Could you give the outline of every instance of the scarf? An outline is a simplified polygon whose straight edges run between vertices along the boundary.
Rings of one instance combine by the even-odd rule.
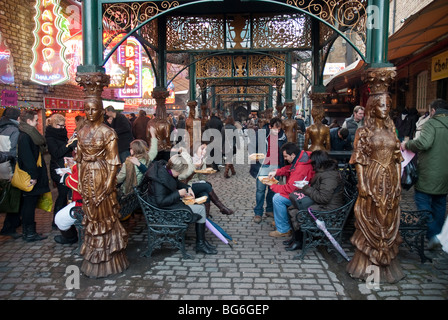
[[[46,152],[46,141],[44,137],[43,137],[35,127],[33,127],[26,123],[21,122],[19,125],[19,130],[29,135],[31,138],[34,144],[38,146],[42,155]]]
[[[129,160],[127,158],[125,162],[126,170],[126,175],[124,183],[124,194],[126,195],[132,192],[133,190],[133,186],[137,186],[137,177],[135,169],[135,165]]]

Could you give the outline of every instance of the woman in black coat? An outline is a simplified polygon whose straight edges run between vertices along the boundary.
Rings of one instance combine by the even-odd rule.
[[[186,209],[190,210],[194,213],[202,216],[196,223],[196,253],[201,252],[207,254],[217,254],[216,248],[208,243],[205,239],[205,231],[206,211],[204,205],[192,204],[194,205],[185,205],[182,200],[183,197],[191,195],[195,196],[190,186],[179,181],[193,174],[194,166],[190,163],[180,153],[171,157],[167,163],[165,160],[154,161],[147,171],[141,185],[141,189],[147,189],[148,201],[159,208],[172,210],[177,209]]]
[[[20,213],[22,220],[23,239],[28,242],[38,241],[47,238],[36,233],[35,211],[39,197],[43,194],[50,191],[46,165],[43,157],[46,147],[45,138],[40,134],[36,128],[38,121],[38,116],[36,111],[28,110],[20,115],[18,146],[18,163],[19,167],[30,175],[31,179],[29,183],[35,187],[29,192],[22,191],[22,195]],[[40,157],[40,164],[37,163]]]
[[[68,140],[67,131],[65,125],[65,117],[60,114],[54,114],[50,119],[50,124],[46,129],[45,136],[47,143],[49,153],[51,157],[50,164],[50,176],[58,190],[58,196],[54,205],[54,216],[60,210],[66,206],[68,202],[68,195],[70,189],[60,182],[61,176],[56,173],[56,168],[65,168],[64,157],[72,157],[72,147],[66,147]],[[53,227],[56,228],[53,218]]]

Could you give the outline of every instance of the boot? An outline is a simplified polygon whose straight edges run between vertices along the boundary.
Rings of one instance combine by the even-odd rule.
[[[232,165],[231,163],[230,167],[232,174],[232,175],[236,175],[236,171],[235,171],[233,163]]]
[[[210,254],[212,255],[217,254],[217,250],[209,248],[206,243],[205,236],[205,223],[196,223],[196,253],[202,252],[202,253],[206,254]]]
[[[61,235],[55,236],[54,238],[55,242],[62,244],[73,244],[77,242],[78,240],[77,232],[76,228],[72,225],[67,231],[60,230]]]
[[[23,225],[23,232],[22,237],[26,242],[30,242],[39,241],[47,238],[47,236],[43,236],[39,235],[36,231],[36,225],[34,222],[33,224]]]
[[[218,208],[222,214],[227,215],[231,215],[235,212],[234,211],[224,206],[215,193],[213,189],[209,194],[210,199]]]
[[[300,249],[302,249],[303,243],[303,232],[300,230],[296,231],[295,231],[293,235],[294,240],[289,247],[286,247],[287,252],[288,251],[292,251]]]
[[[225,165],[224,177],[226,178],[230,178],[230,175],[228,175],[230,167],[230,165],[228,164]]]
[[[211,217],[210,213],[210,209],[211,203],[209,202],[205,202],[204,204],[206,211],[206,216],[207,218]]]

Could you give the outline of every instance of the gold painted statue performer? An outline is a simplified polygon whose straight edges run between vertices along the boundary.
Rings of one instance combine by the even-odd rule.
[[[374,271],[373,266],[380,271],[380,282],[394,283],[403,278],[402,270],[396,258],[399,250],[399,246],[402,241],[399,233],[401,186],[400,181],[402,156],[400,150],[400,143],[395,132],[395,127],[389,115],[391,100],[388,94],[380,91],[372,93],[367,102],[364,126],[357,130],[354,142],[354,151],[351,158],[350,163],[355,165],[357,173],[359,195],[354,208],[356,230],[351,239],[352,244],[356,247],[354,256],[347,266],[347,272],[353,277],[365,280]]]
[[[103,119],[104,110],[100,98],[95,97],[85,99],[85,112],[87,120],[85,125],[79,130],[78,135],[77,160],[79,164],[79,186],[83,201],[85,237],[81,250],[84,260],[80,270],[86,275],[93,278],[104,277],[124,271],[129,265],[125,252],[128,239],[127,233],[119,221],[119,206],[116,193],[116,179],[120,164],[118,153],[117,136],[114,130],[104,124]]]

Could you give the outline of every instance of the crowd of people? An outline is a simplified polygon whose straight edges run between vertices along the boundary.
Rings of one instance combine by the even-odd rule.
[[[252,128],[256,138],[249,137],[250,142],[255,143],[255,150],[264,150],[263,156],[250,164],[249,172],[255,179],[255,192],[254,223],[261,223],[263,214],[273,217],[276,230],[268,234],[275,238],[288,237],[285,250],[296,250],[301,248],[301,230],[295,218],[288,215],[288,206],[302,209],[310,207],[314,210],[330,210],[342,205],[342,183],[337,168],[337,162],[330,157],[331,151],[353,151],[356,133],[364,126],[364,106],[355,106],[353,114],[340,125],[337,121],[324,125],[324,112],[316,107],[312,114],[314,123],[306,125],[302,117],[298,116],[292,120],[291,114],[273,116],[272,110],[267,110],[236,121],[231,115],[223,119],[219,113],[214,113],[206,123],[205,129],[215,129],[222,134],[222,145],[217,148],[213,141],[202,141],[191,154],[189,148],[172,149],[169,159],[158,159],[158,142],[156,130],[150,123],[150,119],[142,109],[137,116],[127,117],[110,106],[103,111],[103,122],[116,133],[119,163],[116,178],[118,195],[126,195],[132,192],[134,185],[148,191],[149,199],[162,208],[187,207],[197,214],[196,229],[196,251],[208,254],[217,254],[217,249],[205,240],[205,219],[210,216],[210,204],[214,203],[222,214],[232,215],[235,211],[223,204],[206,175],[208,166],[218,173],[223,167],[226,180],[237,174],[233,164],[240,141],[240,135],[248,137],[248,130]],[[53,208],[54,215],[53,226],[61,231],[61,235],[55,237],[55,241],[62,244],[76,242],[78,238],[68,211],[74,206],[82,206],[82,199],[77,189],[78,174],[76,165],[77,135],[86,120],[78,118],[74,136],[68,137],[64,116],[58,113],[50,117],[43,135],[37,130],[38,118],[36,111],[26,110],[21,113],[16,108],[7,108],[0,121],[0,152],[10,158],[0,158],[0,179],[11,179],[15,160],[31,176],[32,192],[22,192],[19,212],[7,212],[1,234],[18,238],[17,229],[22,224],[22,238],[29,243],[47,238],[36,232],[34,214],[39,197],[50,190],[50,181],[58,191]],[[431,104],[429,112],[419,119],[412,108],[395,118],[395,132],[403,150],[407,149],[417,153],[419,178],[415,188],[415,202],[419,210],[430,210],[433,216],[428,229],[429,248],[442,245],[447,249],[446,198],[448,191],[448,172],[446,168],[448,142],[447,103],[440,99]],[[176,117],[170,114],[167,118],[171,127],[170,131],[186,130],[188,119],[183,115]],[[182,199],[189,196],[208,197],[204,205],[185,205]],[[49,174],[43,156],[47,151],[50,155]],[[282,182],[274,184],[266,183],[261,177]],[[175,135],[174,145],[183,138]],[[71,167],[71,172],[56,169]],[[299,187],[297,181],[304,182]]]

